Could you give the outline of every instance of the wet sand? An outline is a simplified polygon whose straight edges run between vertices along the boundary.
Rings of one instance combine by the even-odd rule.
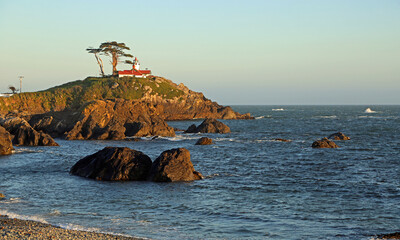
[[[55,226],[48,224],[27,220],[21,220],[13,218],[9,218],[5,215],[0,215],[0,239],[102,239],[106,240],[110,239],[117,240],[138,240],[142,238],[127,237],[123,236],[107,234],[85,231],[71,230],[65,229]]]

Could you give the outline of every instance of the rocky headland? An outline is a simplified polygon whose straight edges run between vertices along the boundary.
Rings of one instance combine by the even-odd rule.
[[[16,94],[10,97],[0,97],[0,115],[24,118],[36,131],[41,131],[53,137],[62,137],[69,140],[80,139],[99,139],[104,140],[109,139],[118,140],[126,137],[157,136],[175,136],[175,131],[164,121],[173,120],[184,120],[202,118],[231,119],[253,119],[249,114],[241,114],[234,111],[229,107],[222,106],[208,99],[201,93],[190,90],[182,84],[176,84],[171,81],[161,77],[140,78],[130,77],[117,78],[113,77],[100,78],[90,77],[83,80],[79,80],[38,92]]]

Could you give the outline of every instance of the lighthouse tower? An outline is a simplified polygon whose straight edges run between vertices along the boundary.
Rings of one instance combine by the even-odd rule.
[[[134,69],[139,71],[140,69],[140,64],[136,56],[133,64],[133,67]]]

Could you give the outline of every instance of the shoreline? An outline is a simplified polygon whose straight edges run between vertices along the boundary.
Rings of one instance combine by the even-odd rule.
[[[9,239],[53,239],[51,238],[60,239],[102,239],[125,240],[143,240],[144,238],[131,237],[114,234],[103,233],[97,232],[67,229],[57,226],[46,223],[42,223],[37,221],[27,220],[23,220],[9,217],[9,216],[0,214],[0,238]]]

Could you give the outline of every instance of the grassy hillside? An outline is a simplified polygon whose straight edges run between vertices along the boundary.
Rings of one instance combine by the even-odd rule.
[[[177,86],[167,81],[160,81],[157,77],[147,78],[123,77],[124,78],[106,77],[102,78],[94,77],[89,77],[84,80],[80,80],[71,82],[42,91],[36,92],[17,94],[8,98],[0,97],[0,112],[5,113],[15,110],[21,111],[36,112],[59,111],[68,108],[78,108],[86,102],[98,99],[109,99],[120,98],[132,100],[133,99],[140,99],[144,96],[146,92],[151,91],[149,95],[158,95],[166,99],[172,99],[181,96],[185,93],[175,87]]]

